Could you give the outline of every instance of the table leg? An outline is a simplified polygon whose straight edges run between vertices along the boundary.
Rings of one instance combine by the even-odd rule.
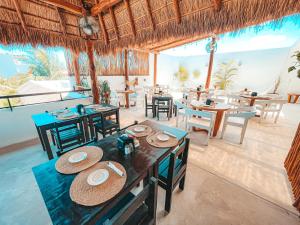
[[[40,128],[41,139],[44,144],[44,148],[47,153],[49,161],[50,160],[54,158],[53,155],[50,145],[49,140],[47,134],[47,129]]]
[[[288,103],[291,103],[291,99],[292,97],[289,93],[288,95]]]
[[[89,141],[90,139],[89,126],[90,125],[91,138],[92,137],[94,137],[94,130],[92,121],[89,125],[88,120],[87,117],[84,117],[83,120],[83,127],[85,135],[84,134],[85,140],[85,142]]]
[[[126,91],[125,96],[125,107],[128,108],[129,108],[129,95]]]
[[[253,106],[255,102],[255,99],[254,98],[250,100],[250,106]]]
[[[155,100],[156,99],[152,98],[152,110],[153,118],[155,118],[156,114],[155,104]]]
[[[224,112],[225,111],[218,111],[216,115],[214,127],[213,132],[213,136],[214,138],[217,134],[220,127],[220,123],[221,124]]]
[[[46,151],[43,141],[41,135],[40,130],[36,125],[37,132],[41,143],[44,151]]]
[[[299,95],[296,95],[294,98],[294,103],[298,103],[297,102],[299,98]]]

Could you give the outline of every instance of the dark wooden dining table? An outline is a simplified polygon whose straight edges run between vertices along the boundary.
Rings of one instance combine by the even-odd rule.
[[[36,128],[40,140],[43,148],[47,153],[48,157],[49,160],[53,159],[53,155],[49,139],[47,133],[49,130],[54,128],[55,127],[55,123],[59,122],[62,120],[58,120],[55,116],[48,112],[43,113],[31,115]],[[115,106],[106,104],[102,104],[102,106],[105,106],[110,108],[109,110],[103,111],[96,111],[92,109],[86,109],[86,113],[80,114],[78,116],[83,118],[84,123],[83,124],[85,136],[85,141],[89,141],[90,132],[89,130],[87,118],[89,115],[101,113],[106,113],[110,111],[115,111],[115,112],[118,118],[119,114],[119,108]],[[77,110],[74,106],[74,108],[69,108],[69,110],[73,112],[77,112]]]
[[[134,188],[141,180],[145,180],[150,176],[158,177],[158,168],[159,162],[165,158],[176,147],[168,148],[157,148],[148,144],[145,137],[139,138],[140,146],[134,152],[129,155],[124,156],[117,148],[117,138],[121,134],[117,133],[92,144],[93,145],[101,147],[103,150],[103,157],[101,161],[109,160],[117,162],[123,165],[127,174],[127,178],[124,188],[114,198],[96,206],[90,207],[83,206],[75,203],[70,199],[69,190],[72,182],[76,175],[66,175],[58,173],[55,168],[56,158],[37,166],[32,169],[39,188],[51,219],[54,225],[59,224],[94,224],[100,219]],[[187,132],[176,128],[163,125],[154,122],[144,121],[141,124],[150,126],[154,131],[163,130],[168,131],[176,136],[180,143],[185,139]]]
[[[153,119],[156,115],[156,102],[157,100],[164,101],[170,101],[170,106],[169,110],[171,110],[171,112],[172,112],[173,100],[173,96],[170,94],[163,93],[159,94],[153,94],[152,99],[152,105]],[[170,117],[172,117],[172,113],[170,115]]]

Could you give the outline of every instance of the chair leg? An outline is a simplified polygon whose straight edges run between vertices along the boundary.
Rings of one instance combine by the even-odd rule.
[[[275,118],[274,123],[277,123],[280,113],[280,111],[276,113],[276,117]]]
[[[222,140],[225,132],[225,130],[227,126],[226,121],[227,123],[226,118],[223,123],[223,126],[221,134],[221,138]]]
[[[172,187],[168,187],[166,191],[165,202],[165,210],[168,214],[169,213],[171,209],[172,197]]]
[[[240,144],[244,143],[243,142],[243,141],[245,134],[248,122],[248,118],[246,121],[245,119],[244,125],[242,129],[240,140]]]
[[[178,125],[179,115],[176,115],[176,127],[178,127]]]
[[[183,191],[184,190],[185,182],[185,176],[183,176],[181,180],[180,179],[179,188]]]

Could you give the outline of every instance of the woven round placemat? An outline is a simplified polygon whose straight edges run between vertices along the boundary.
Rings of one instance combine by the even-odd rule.
[[[135,135],[133,136],[139,137],[143,137],[148,135],[152,132],[152,128],[148,126],[144,125],[133,125],[135,126],[128,127],[127,130],[129,130],[135,133]],[[142,132],[136,132],[134,129],[137,127],[143,127],[146,129]]]
[[[119,169],[124,172],[124,176],[120,176],[108,167],[108,161],[104,161],[94,165],[90,168],[78,174],[73,181],[70,188],[70,198],[75,202],[81,205],[88,206],[94,206],[102,203],[114,197],[121,191],[125,184],[127,177],[126,171],[122,165],[116,162],[111,162]],[[90,173],[98,169],[104,169],[108,170],[109,174],[108,178],[105,182],[101,184],[96,186],[92,186],[87,183],[87,179]]]
[[[66,153],[60,157],[57,161],[55,165],[56,170],[61,173],[66,174],[72,174],[77,173],[90,167],[100,161],[103,155],[103,151],[100,147],[92,146],[84,146],[79,148],[78,148]],[[69,157],[76,152],[86,152],[88,157],[84,160],[80,162],[76,163],[70,163],[68,160]]]
[[[178,144],[178,140],[174,137],[169,136],[169,140],[167,141],[161,141],[157,138],[157,134],[158,135],[162,133],[164,132],[158,132],[154,134],[147,137],[146,139],[148,143],[149,144],[155,147],[160,148],[167,148],[176,146]]]

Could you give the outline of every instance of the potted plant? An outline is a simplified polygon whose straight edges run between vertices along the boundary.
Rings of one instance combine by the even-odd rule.
[[[105,81],[100,81],[100,99],[102,104],[110,104],[110,97],[111,91],[108,81],[104,80]]]
[[[295,70],[300,67],[300,51],[295,51],[295,54],[291,56],[294,58],[294,57],[296,58],[296,62],[294,62],[294,65],[289,67],[288,70],[288,72],[290,72],[294,70]],[[300,69],[298,69],[297,72],[297,77],[300,78]]]
[[[234,81],[234,77],[237,76],[238,72],[238,66],[240,66],[236,64],[234,60],[232,60],[228,62],[223,62],[219,64],[219,68],[218,69],[214,74],[215,84],[216,87],[219,87],[220,90],[225,90],[233,85]]]

